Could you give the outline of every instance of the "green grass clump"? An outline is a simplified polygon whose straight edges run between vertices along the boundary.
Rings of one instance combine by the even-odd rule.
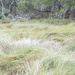
[[[9,71],[8,67],[10,67],[10,69],[14,69],[15,66],[20,65],[24,63],[25,62],[31,62],[29,61],[34,60],[41,59],[43,57],[44,53],[42,51],[43,54],[41,56],[41,50],[39,50],[34,47],[29,47],[27,48],[23,48],[19,50],[17,50],[13,53],[5,54],[4,55],[2,54],[0,55],[0,59],[1,63],[0,61],[0,67],[1,71],[7,71],[5,70]],[[19,67],[20,66],[18,66],[18,67]]]
[[[51,58],[49,57],[43,61],[43,66],[45,70],[45,71],[49,71],[51,69],[55,69],[58,65],[58,58]]]
[[[72,41],[66,42],[68,43],[64,46],[67,51],[75,51],[75,40],[70,40]]]

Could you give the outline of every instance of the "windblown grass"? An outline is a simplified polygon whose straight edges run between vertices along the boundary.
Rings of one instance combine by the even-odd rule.
[[[75,75],[75,45],[74,41],[75,35],[75,22],[70,20],[51,20],[51,22],[48,18],[48,20],[40,19],[42,20],[35,20],[25,21],[9,22],[5,22],[1,21],[0,24],[0,75]],[[70,40],[67,40],[68,39]]]
[[[62,20],[64,21],[60,20],[50,20],[55,22],[54,23],[48,22],[45,21],[45,22],[42,20],[43,21],[39,20],[32,20],[30,21],[20,22],[16,21],[18,22],[3,23],[0,24],[1,31],[2,33],[0,34],[4,33],[8,35],[12,38],[14,39],[18,39],[26,37],[28,38],[29,37],[33,39],[40,38],[38,39],[42,38],[40,39],[45,39],[52,40],[50,39],[61,41],[63,41],[69,37],[71,37],[75,38],[75,23],[73,20],[72,22],[69,20]],[[68,21],[67,23],[63,23],[67,21]],[[62,24],[59,23],[60,21]],[[57,24],[58,22],[58,25]]]

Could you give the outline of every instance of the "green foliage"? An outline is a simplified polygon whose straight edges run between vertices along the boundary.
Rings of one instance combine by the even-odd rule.
[[[42,1],[38,0],[14,0],[15,2],[17,4],[13,4],[13,0],[2,0],[4,5],[4,9],[5,7],[4,12],[5,16],[8,16],[9,12],[9,7],[10,9],[11,5],[12,4],[12,7],[10,10],[11,15],[12,14],[16,14],[14,15],[19,14],[21,17],[21,13],[22,14],[28,13],[31,14],[36,11],[37,12],[36,10],[41,11],[41,10],[44,11],[50,11],[54,14],[52,15],[51,13],[51,17],[52,16],[55,18],[63,18],[62,14],[63,15],[65,14],[63,13],[67,10],[64,8],[68,8],[71,7],[69,8],[74,9],[75,8],[74,4],[75,6],[75,0],[40,0]],[[2,15],[0,18],[2,19]],[[6,13],[7,10],[8,13]],[[61,15],[61,17],[58,16]],[[15,7],[13,6],[15,5]],[[63,9],[65,10],[62,10]]]
[[[18,0],[17,3],[18,7],[17,8],[17,12],[25,13],[26,12],[32,9],[32,1],[30,0]]]
[[[3,19],[3,17],[1,13],[0,15],[0,19]]]
[[[72,6],[71,7],[75,5],[75,0],[62,0],[60,1],[68,5],[68,6]]]

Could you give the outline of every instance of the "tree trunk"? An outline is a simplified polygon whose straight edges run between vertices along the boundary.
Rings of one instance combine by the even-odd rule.
[[[5,19],[5,17],[4,6],[2,0],[0,0],[1,1],[2,9],[2,14]]]

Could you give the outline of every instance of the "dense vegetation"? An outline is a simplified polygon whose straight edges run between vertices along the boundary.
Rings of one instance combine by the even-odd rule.
[[[42,1],[38,0],[0,0],[0,8],[3,10],[0,10],[0,14],[1,12],[3,17],[10,15],[8,14],[12,14],[14,17],[16,15],[21,17],[24,18],[32,19],[33,18],[49,18],[47,17],[54,18],[69,18],[74,19],[75,17],[75,0],[40,0]]]

